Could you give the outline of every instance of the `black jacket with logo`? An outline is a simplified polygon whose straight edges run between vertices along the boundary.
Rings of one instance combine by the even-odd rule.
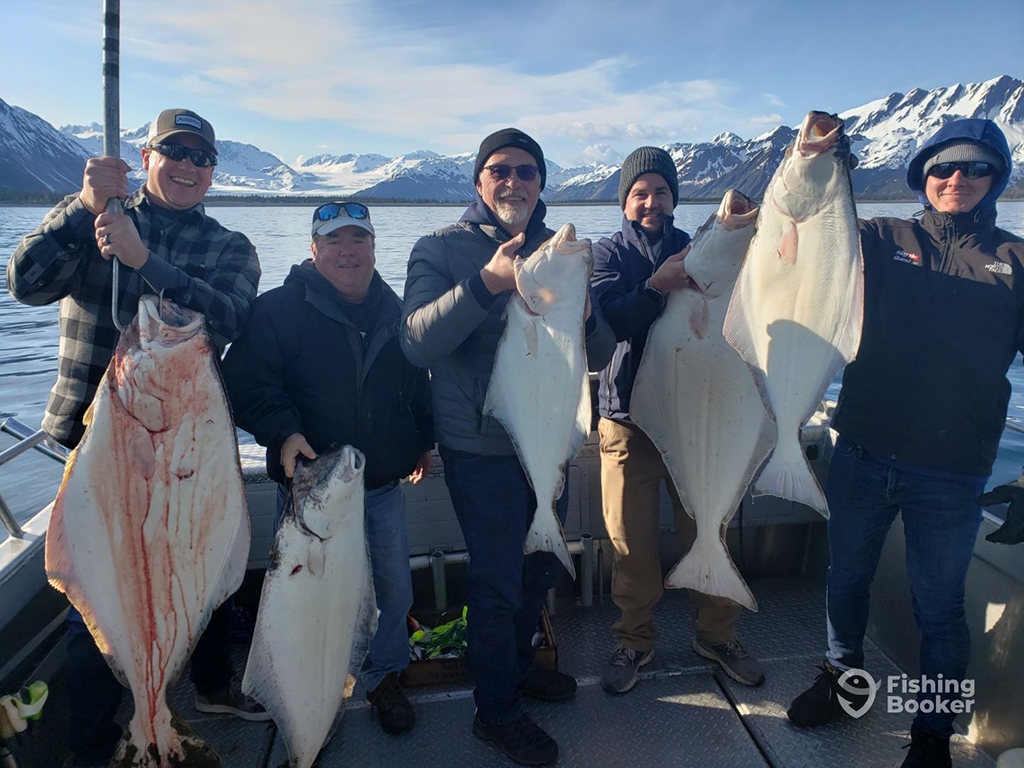
[[[953,215],[928,209],[919,221],[881,218],[859,223],[865,266],[865,312],[862,339],[857,358],[846,369],[833,425],[842,436],[881,460],[919,468],[982,476],[990,475],[1004,425],[1011,388],[1005,375],[1018,350],[1024,350],[1024,240],[996,227],[995,206],[979,206],[971,212]]]
[[[308,262],[293,267],[283,286],[257,297],[245,332],[229,349],[222,368],[237,425],[253,434],[258,443],[267,447],[267,469],[272,480],[285,482],[279,449],[287,437],[299,431],[318,454],[348,443],[366,454],[365,487],[372,490],[411,473],[421,453],[434,447],[428,372],[407,362],[400,348],[398,338],[402,307],[400,299],[375,271],[367,299],[358,308],[344,301],[336,289]]]

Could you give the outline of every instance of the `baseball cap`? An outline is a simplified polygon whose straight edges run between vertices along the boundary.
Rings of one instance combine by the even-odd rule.
[[[147,141],[148,145],[160,142],[173,136],[186,133],[198,136],[207,146],[210,152],[217,154],[214,129],[209,123],[193,111],[180,108],[164,109],[150,125]]]

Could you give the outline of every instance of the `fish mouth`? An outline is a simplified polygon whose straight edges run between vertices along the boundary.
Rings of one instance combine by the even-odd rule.
[[[202,314],[180,306],[168,300],[161,300],[152,295],[146,295],[140,298],[138,312],[139,339],[169,347],[183,342],[193,337],[203,329],[206,320]]]
[[[798,135],[796,143],[796,147],[799,152],[806,156],[824,153],[836,145],[843,135],[844,123],[837,115],[812,110],[805,118]]]
[[[718,222],[724,230],[731,231],[744,228],[752,224],[756,221],[759,211],[759,207],[743,194],[735,189],[729,189],[723,198],[717,214]]]

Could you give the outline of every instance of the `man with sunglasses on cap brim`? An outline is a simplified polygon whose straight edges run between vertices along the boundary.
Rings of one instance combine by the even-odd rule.
[[[477,710],[472,729],[477,736],[494,742],[515,761],[529,765],[544,765],[557,759],[558,744],[525,715],[522,696],[557,702],[574,696],[577,682],[570,676],[535,667],[532,643],[547,591],[554,585],[562,565],[549,551],[523,555],[523,544],[537,503],[508,434],[497,420],[482,413],[496,351],[505,326],[503,311],[515,287],[514,258],[526,258],[555,233],[544,225],[545,205],[539,198],[547,175],[541,147],[525,133],[509,127],[482,140],[473,175],[479,197],[457,223],[417,241],[408,264],[402,346],[412,363],[431,368],[435,427],[449,492],[469,550],[468,593],[468,659],[474,675]],[[614,344],[610,329],[595,309],[586,320],[587,354],[592,371],[607,364]],[[564,521],[568,493],[563,493],[555,508]]]
[[[57,381],[50,395],[42,428],[61,444],[73,449],[85,434],[84,416],[120,338],[111,316],[112,256],[122,261],[116,312],[123,327],[135,317],[140,295],[163,293],[165,298],[204,315],[212,339],[221,350],[241,332],[258,287],[260,268],[255,248],[243,234],[228,230],[205,214],[202,201],[211,184],[216,158],[215,134],[209,122],[187,109],[165,109],[151,125],[141,159],[148,178],[141,189],[128,195],[128,164],[118,158],[102,157],[87,160],[81,192],[68,196],[47,214],[39,228],[22,240],[8,263],[7,280],[12,297],[25,304],[42,305],[59,301],[61,336]],[[113,721],[123,690],[108,668],[74,608],[69,617],[68,675],[70,706],[69,745],[81,764],[106,764],[122,731]],[[228,649],[230,604],[215,612],[193,655],[191,676],[200,693],[196,704],[250,719],[267,719],[269,715],[239,691],[232,674]],[[109,198],[124,198],[124,213],[104,213]]]
[[[403,303],[375,269],[375,232],[366,205],[342,201],[321,206],[313,213],[310,247],[312,258],[293,266],[283,285],[261,295],[254,303],[248,326],[226,355],[222,369],[237,424],[267,447],[267,474],[279,484],[279,519],[288,497],[287,488],[300,456],[309,459],[346,444],[363,451],[366,461],[364,474],[366,533],[379,613],[378,626],[360,676],[383,730],[396,735],[414,726],[415,714],[399,683],[399,675],[410,663],[406,617],[413,602],[404,494],[398,482],[407,476],[416,484],[429,473],[434,439],[428,373],[406,361],[398,342]]]
[[[986,538],[1008,544],[1024,542],[1024,477],[981,496],[991,471],[1005,421],[1010,388],[1005,374],[1024,342],[1024,240],[996,227],[996,200],[1007,185],[1012,166],[1007,141],[995,123],[980,118],[951,121],[926,142],[909,164],[906,182],[926,206],[919,219],[878,218],[859,222],[865,269],[864,319],[861,344],[856,359],[846,367],[832,427],[839,432],[826,488],[831,563],[827,579],[828,654],[814,685],[794,700],[787,714],[795,726],[818,726],[843,716],[838,678],[846,670],[864,668],[863,640],[868,620],[870,586],[890,524],[901,512],[906,539],[907,570],[916,621],[921,631],[920,672],[928,680],[964,680],[971,651],[964,610],[965,582],[981,520],[981,505],[1010,501],[1006,524]],[[956,712],[927,711],[922,707],[911,728],[912,743],[902,766],[935,768],[951,765],[949,744]]]
[[[672,157],[661,147],[636,148],[622,164],[618,192],[623,215],[621,231],[600,240],[594,249],[595,265],[592,280],[594,293],[619,342],[611,364],[601,372],[599,392],[601,480],[604,522],[615,551],[610,594],[622,614],[611,629],[617,645],[601,678],[604,690],[620,695],[634,688],[641,668],[653,661],[655,640],[654,609],[662,596],[664,579],[660,557],[660,486],[665,483],[671,500],[680,548],[685,554],[696,540],[696,525],[678,497],[663,458],[648,436],[631,421],[629,413],[632,390],[651,325],[663,312],[669,292],[691,286],[684,262],[691,238],[675,226],[673,212],[678,203],[678,173]],[[745,685],[759,685],[765,680],[762,667],[737,639],[736,625],[743,608],[727,599],[688,590],[696,609],[694,652],[717,662],[731,678]]]

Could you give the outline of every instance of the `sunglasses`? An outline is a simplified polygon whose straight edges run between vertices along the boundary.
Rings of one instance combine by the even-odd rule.
[[[539,173],[539,169],[536,165],[528,164],[513,166],[505,164],[496,164],[483,167],[490,173],[492,179],[497,180],[505,180],[509,178],[514,170],[519,179],[525,182],[529,182],[535,179]]]
[[[322,205],[316,209],[313,216],[315,221],[329,221],[340,217],[344,217],[359,220],[364,220],[369,218],[369,212],[367,206],[354,202],[336,202]]]
[[[176,162],[181,161],[188,157],[196,168],[204,168],[216,166],[218,161],[216,155],[204,150],[190,148],[177,144],[154,143],[147,147]]]
[[[928,175],[941,179],[949,179],[958,169],[966,179],[972,180],[993,175],[997,171],[991,163],[980,161],[968,161],[964,162],[949,162],[936,164],[929,169]]]

